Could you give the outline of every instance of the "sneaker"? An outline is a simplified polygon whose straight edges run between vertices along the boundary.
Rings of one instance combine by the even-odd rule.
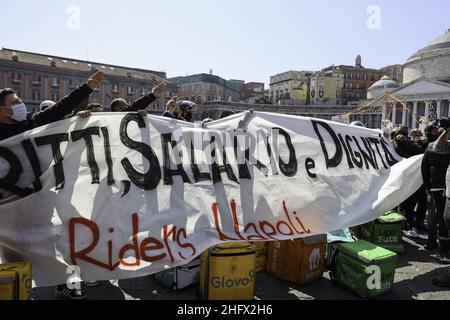
[[[82,300],[86,299],[87,296],[84,289],[84,285],[82,284],[80,289],[70,289],[65,285],[60,285],[56,287],[56,294],[59,296],[67,298],[71,300]]]
[[[101,281],[97,281],[93,282],[85,281],[85,285],[88,287],[95,287],[99,286],[100,282]]]
[[[431,255],[431,257],[436,259],[440,261],[441,263],[446,264],[450,264],[450,258],[446,255],[445,255],[438,253],[439,254],[435,254]]]
[[[437,244],[435,243],[427,243],[424,247],[425,250],[431,251],[437,249]]]
[[[413,228],[406,233],[406,234],[408,237],[415,238],[419,238],[419,235],[416,228]]]

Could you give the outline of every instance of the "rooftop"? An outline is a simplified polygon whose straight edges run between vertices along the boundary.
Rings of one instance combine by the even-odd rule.
[[[75,71],[86,72],[91,72],[95,70],[103,71],[106,75],[130,78],[151,81],[166,81],[166,74],[163,72],[113,65],[88,61],[55,56],[29,52],[11,49],[3,48],[0,51],[0,61],[5,60],[22,63],[26,63],[49,67],[53,67]]]

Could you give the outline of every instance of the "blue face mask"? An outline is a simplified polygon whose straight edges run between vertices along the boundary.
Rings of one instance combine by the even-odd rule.
[[[19,122],[25,121],[27,117],[28,112],[25,104],[23,103],[22,103],[12,106],[13,116],[12,114],[11,118]]]

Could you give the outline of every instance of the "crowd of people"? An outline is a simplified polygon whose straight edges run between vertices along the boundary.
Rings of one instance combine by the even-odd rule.
[[[393,130],[383,130],[384,135],[393,145],[397,154],[404,158],[408,158],[422,154],[421,172],[423,180],[422,186],[412,195],[399,205],[396,209],[404,214],[407,220],[406,227],[406,235],[412,239],[420,238],[420,234],[427,234],[427,242],[422,248],[431,252],[438,252],[430,255],[442,264],[450,264],[450,239],[449,235],[450,221],[450,146],[449,138],[450,130],[450,120],[444,118],[435,121],[425,127],[424,132],[419,129],[410,129],[406,126],[401,126]],[[450,287],[450,267],[445,274],[440,278],[433,279],[433,284],[445,287]]]
[[[449,120],[443,119],[425,127],[424,133],[418,129],[410,130],[403,125],[392,132],[385,131],[384,136],[391,141],[400,156],[407,158],[424,153],[421,169],[423,178],[423,185],[410,197],[398,206],[398,210],[404,213],[407,219],[407,236],[417,238],[420,233],[427,233],[428,241],[424,248],[431,251],[438,249],[438,253],[431,255],[441,263],[450,264],[449,252],[450,242],[449,234],[450,218],[450,145],[449,139],[450,129]],[[83,118],[89,117],[93,112],[102,112],[105,108],[99,103],[89,103],[89,96],[103,79],[103,73],[99,70],[82,85],[57,102],[47,100],[41,103],[40,110],[32,115],[28,113],[26,106],[14,90],[8,88],[0,90],[0,141],[34,128],[54,122],[69,117],[77,116]],[[146,108],[166,89],[166,83],[160,83],[148,93],[129,105],[125,99],[120,98],[113,100],[110,107],[112,112],[136,112],[142,117],[147,116]],[[179,101],[174,97],[167,102],[166,109],[161,116],[186,121],[192,121],[192,113],[197,107],[195,103],[188,101]],[[83,286],[79,289],[68,289],[65,284],[57,287],[57,292],[72,299],[82,299],[86,297]],[[450,268],[443,278],[433,280],[436,285],[445,286],[450,286]],[[220,119],[229,116],[234,112],[226,111],[221,114]],[[208,118],[203,120],[202,127],[212,120]],[[96,283],[86,283],[86,285],[96,285]],[[352,125],[362,125],[357,122]]]

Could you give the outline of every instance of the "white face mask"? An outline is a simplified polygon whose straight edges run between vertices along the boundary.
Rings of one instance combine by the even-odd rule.
[[[23,103],[22,103],[12,106],[13,115],[10,117],[13,119],[20,122],[25,121],[27,117],[28,112],[25,104]]]

